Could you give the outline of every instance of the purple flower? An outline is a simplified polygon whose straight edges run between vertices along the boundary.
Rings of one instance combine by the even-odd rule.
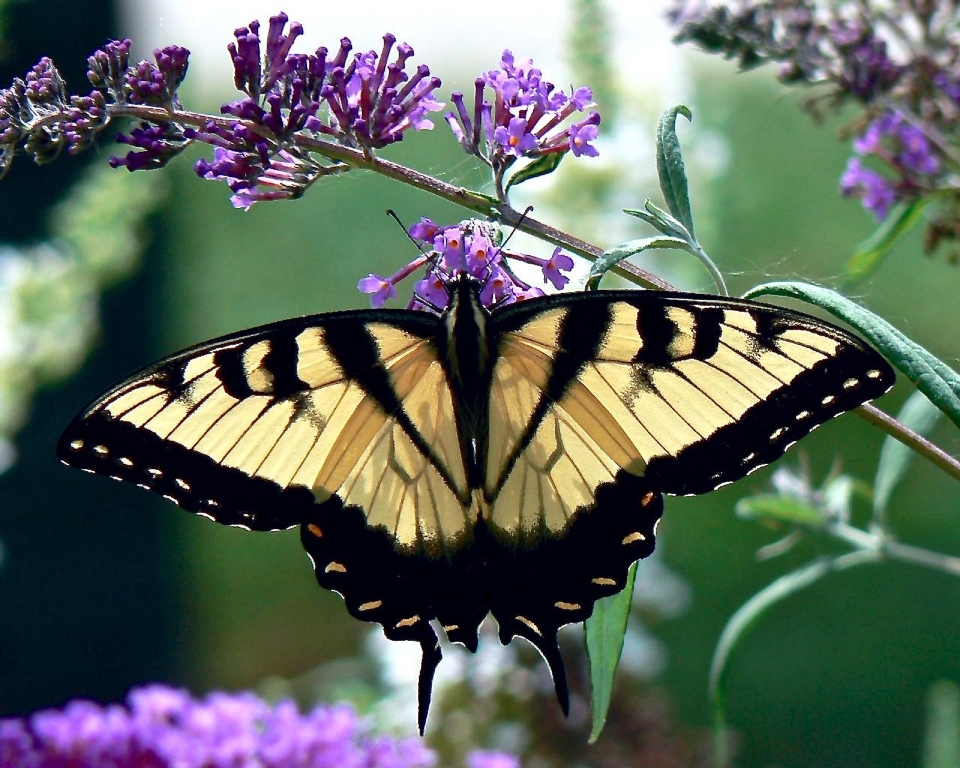
[[[851,158],[840,182],[841,193],[846,196],[859,197],[864,207],[875,215],[878,221],[882,221],[896,201],[897,195],[890,181],[880,174],[870,169],[863,167],[860,158]]]
[[[388,280],[375,274],[370,274],[358,282],[358,289],[363,293],[371,294],[371,304],[374,308],[378,308],[382,307],[386,300],[396,297],[396,291],[394,285]]]
[[[87,75],[88,79],[95,88],[116,92],[122,92],[128,72],[130,51],[132,44],[130,39],[110,40],[103,48],[96,51],[87,59],[88,67]]]
[[[126,98],[130,103],[163,106],[170,108],[178,107],[177,89],[185,77],[188,65],[189,50],[178,46],[171,46],[153,51],[156,64],[141,60],[135,67],[128,68],[124,76],[126,88]]]
[[[418,240],[425,244],[432,244],[439,230],[439,226],[427,217],[422,217],[421,221],[411,226],[408,231],[409,235],[416,240]]]
[[[570,125],[569,134],[570,148],[574,156],[579,156],[584,155],[592,157],[598,156],[598,150],[589,143],[597,139],[599,131],[595,123],[588,121],[582,123]],[[592,113],[595,115],[599,118],[598,113]]]
[[[597,138],[600,115],[592,112],[583,122],[563,128],[562,124],[575,112],[583,112],[593,106],[591,89],[580,86],[571,97],[544,79],[540,70],[534,68],[531,60],[517,61],[509,50],[503,52],[500,69],[489,71],[475,81],[473,108],[468,110],[463,93],[453,93],[450,98],[455,109],[444,116],[455,137],[467,152],[481,158],[492,168],[497,179],[501,198],[505,195],[502,182],[504,172],[520,157],[533,159],[546,154],[572,152],[576,156],[595,156],[599,153],[589,143]],[[485,97],[488,88],[492,91],[492,100],[488,101]]]
[[[447,307],[449,300],[449,294],[447,290],[447,280],[434,270],[413,285],[414,297],[409,307],[433,312],[438,314]]]
[[[467,764],[468,768],[520,768],[520,763],[518,758],[514,755],[502,752],[494,751],[485,751],[477,750],[469,754],[467,758]]]
[[[563,271],[570,271],[574,266],[573,259],[568,255],[561,253],[561,248],[557,246],[549,260],[545,262],[542,268],[545,282],[549,281],[556,289],[560,290],[564,288],[569,281],[570,278],[560,273]]]
[[[527,131],[527,122],[524,118],[514,117],[510,119],[508,127],[499,126],[494,129],[494,138],[500,145],[505,155],[520,156],[534,152],[538,147],[537,139],[533,134]]]
[[[892,61],[888,56],[886,42],[877,37],[873,29],[862,26],[856,22],[846,23],[837,20],[831,27],[832,39],[840,56],[840,70],[837,80],[842,89],[864,101],[871,101],[878,95],[890,89],[900,78],[903,68]]]
[[[441,80],[431,76],[428,66],[420,65],[411,76],[405,72],[406,63],[414,54],[413,48],[405,43],[398,46],[395,62],[387,63],[397,38],[389,33],[383,37],[384,45],[379,55],[373,51],[355,54],[351,64],[333,66],[329,71],[328,80],[321,93],[330,109],[332,120],[324,133],[338,134],[361,146],[376,148],[401,140],[407,130],[432,129],[433,123],[425,117],[428,112],[440,110],[442,106],[432,97]],[[339,58],[344,61],[351,48],[350,40],[343,38]]]
[[[844,195],[859,197],[865,207],[881,221],[896,200],[913,196],[934,183],[933,177],[941,172],[941,163],[924,132],[919,126],[908,121],[900,111],[891,110],[872,121],[862,136],[853,142],[854,150],[861,155],[871,155],[887,165],[896,176],[895,181],[864,167],[859,158],[852,158],[841,180],[841,190]]]
[[[898,136],[900,147],[900,152],[897,156],[897,160],[902,167],[910,171],[922,174],[934,174],[940,171],[940,163],[937,157],[933,155],[928,139],[920,128],[912,124],[904,123],[900,128]]]
[[[103,706],[87,701],[72,701],[63,710],[44,710],[27,719],[0,720],[0,765],[27,768],[253,768],[430,768],[437,758],[416,739],[368,738],[366,726],[347,705],[321,706],[302,716],[290,701],[271,706],[249,693],[233,694],[213,693],[198,701],[185,692],[157,685],[132,691],[126,708],[118,705]]]
[[[173,123],[160,123],[152,124],[143,122],[126,134],[121,133],[116,136],[117,143],[126,144],[135,148],[122,157],[110,157],[109,164],[114,168],[124,166],[130,171],[161,168],[187,147],[187,138],[178,125]]]
[[[297,136],[323,137],[349,146],[373,149],[401,140],[405,131],[433,128],[427,113],[442,108],[432,97],[440,81],[429,76],[429,68],[421,65],[410,75],[405,68],[414,51],[408,44],[396,45],[396,58],[389,61],[397,38],[387,33],[381,52],[352,53],[352,42],[344,37],[333,56],[325,46],[308,55],[291,52],[295,42],[303,33],[303,27],[281,13],[271,18],[264,46],[261,42],[259,21],[235,30],[235,42],[228,46],[234,69],[234,82],[246,97],[221,106],[222,112],[238,119],[228,127],[212,122],[203,130],[186,129],[187,139],[205,142],[214,147],[213,161],[199,161],[194,168],[202,178],[224,180],[235,194],[231,199],[235,206],[246,209],[258,201],[297,198],[319,177],[344,170],[349,166],[337,163],[323,165],[297,144]]]

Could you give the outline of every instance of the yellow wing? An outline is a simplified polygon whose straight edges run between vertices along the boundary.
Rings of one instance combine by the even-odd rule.
[[[599,486],[613,481],[620,470],[647,479],[654,491],[670,494],[701,494],[738,479],[779,457],[787,448],[818,425],[885,392],[894,382],[891,367],[862,341],[836,327],[801,314],[752,302],[693,295],[630,291],[557,296],[531,310],[522,304],[494,314],[500,350],[492,375],[484,492],[486,517],[496,531],[519,541],[562,533],[580,509],[589,507]]]
[[[482,516],[491,535],[488,576],[492,584],[491,608],[506,642],[514,633],[535,642],[550,663],[562,702],[565,697],[555,639],[558,626],[590,616],[595,599],[622,589],[630,562],[651,553],[662,504],[660,494],[699,494],[738,479],[779,457],[790,445],[824,421],[885,392],[893,383],[893,371],[875,351],[840,329],[801,314],[752,302],[693,295],[624,291],[560,295],[495,311],[490,334],[498,341],[490,384],[488,441],[479,453],[483,468]]]
[[[143,370],[100,398],[69,426],[57,449],[64,463],[134,483],[161,494],[184,507],[227,524],[261,530],[284,528],[302,523],[305,507],[337,496],[344,505],[364,510],[367,525],[387,532],[399,550],[435,558],[460,547],[472,532],[471,501],[451,394],[432,342],[436,318],[408,313],[373,321],[349,313],[280,323],[206,343]]]

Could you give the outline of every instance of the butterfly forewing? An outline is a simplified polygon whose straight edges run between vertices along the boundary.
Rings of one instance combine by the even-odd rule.
[[[856,337],[800,313],[750,302],[694,295],[630,291],[559,295],[533,305],[514,305],[494,315],[503,356],[494,370],[526,370],[524,363],[512,363],[512,357],[536,356],[550,360],[550,374],[536,366],[526,385],[541,392],[529,394],[524,437],[490,432],[488,489],[509,486],[515,464],[522,464],[523,444],[542,431],[540,422],[565,413],[619,468],[650,480],[653,490],[670,494],[700,494],[738,479],[781,456],[787,448],[818,425],[885,392],[893,384],[893,372],[883,359]],[[499,407],[491,398],[491,413]]]

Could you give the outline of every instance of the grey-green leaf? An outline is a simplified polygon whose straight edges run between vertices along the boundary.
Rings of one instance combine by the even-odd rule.
[[[960,426],[960,376],[951,368],[883,319],[839,294],[823,287],[797,282],[778,282],[759,285],[744,296],[751,298],[761,295],[779,295],[801,299],[825,309],[854,327],[894,365],[901,371],[942,411],[958,426]]]
[[[559,165],[563,158],[565,153],[551,153],[540,157],[526,165],[512,175],[506,185],[506,191],[508,191],[514,186],[531,179],[552,173]]]
[[[908,204],[900,204],[889,213],[884,221],[873,234],[858,246],[846,265],[846,276],[849,281],[854,282],[865,278],[877,267],[897,239],[911,229],[920,217],[923,210],[931,198],[927,197],[916,200]]]
[[[666,111],[660,119],[657,134],[657,164],[659,180],[663,196],[672,215],[682,223],[693,238],[695,236],[686,175],[676,129],[677,114],[683,115],[688,121],[692,120],[692,114],[688,108],[683,105],[678,105]]]
[[[643,209],[624,209],[625,214],[641,219],[663,234],[682,239],[689,242],[693,239],[682,222],[657,206],[649,198],[645,201]]]
[[[624,259],[649,249],[662,248],[675,248],[690,251],[689,243],[681,239],[667,236],[654,236],[627,242],[604,252],[591,266],[585,286],[586,290],[596,290],[604,274]]]
[[[597,601],[592,615],[585,623],[586,646],[589,659],[592,702],[593,723],[589,743],[595,742],[602,731],[609,709],[615,675],[621,654],[635,585],[637,564],[635,562],[629,570],[625,588],[618,594]]]
[[[735,511],[737,515],[746,519],[757,520],[770,520],[813,528],[820,528],[823,523],[823,516],[820,510],[816,507],[792,496],[776,494],[758,494],[740,499],[735,506]]]

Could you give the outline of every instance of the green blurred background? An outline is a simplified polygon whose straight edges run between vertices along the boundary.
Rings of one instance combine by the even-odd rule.
[[[102,296],[102,335],[84,368],[64,384],[41,392],[17,441],[18,461],[0,479],[0,715],[20,715],[79,696],[119,701],[131,686],[161,680],[202,692],[216,687],[278,690],[336,695],[375,696],[375,664],[363,654],[365,632],[380,630],[348,618],[338,596],[318,589],[295,532],[255,535],[213,525],[139,491],[60,467],[52,449],[63,426],[87,401],[133,369],[176,349],[216,335],[291,316],[367,305],[354,286],[367,272],[391,272],[410,258],[410,245],[383,212],[392,207],[406,223],[426,215],[443,222],[458,220],[462,211],[368,174],[351,174],[318,186],[297,202],[258,205],[245,214],[230,208],[225,187],[196,179],[189,158],[162,172],[170,186],[169,198],[150,222],[150,244],[136,276]],[[734,657],[729,678],[728,720],[736,732],[736,763],[743,766],[908,766],[920,765],[927,691],[938,680],[960,681],[960,584],[955,578],[914,567],[884,563],[829,577],[766,615]],[[813,127],[765,71],[743,76],[689,51],[695,125],[681,127],[701,240],[728,277],[734,294],[768,278],[805,278],[836,285],[845,260],[873,223],[855,202],[839,200],[836,186],[849,152],[832,127]],[[681,617],[648,620],[668,653],[665,671],[651,683],[622,682],[606,733],[594,749],[583,745],[589,728],[581,715],[565,727],[547,695],[523,712],[530,737],[508,741],[554,765],[700,765],[710,717],[706,682],[711,654],[725,622],[744,601],[779,575],[839,546],[813,537],[783,557],[759,563],[755,551],[783,534],[734,516],[736,499],[769,486],[769,469],[703,499],[669,499],[658,546],[667,566],[688,583],[693,601]],[[901,242],[869,283],[855,287],[856,297],[944,359],[954,362],[960,336],[955,297],[960,275],[945,259],[922,256],[917,237]],[[110,3],[48,2],[11,4],[6,13],[2,68],[4,85],[45,54],[54,56],[70,84],[82,83],[85,57],[115,30]],[[97,153],[39,169],[21,158],[0,186],[0,240],[21,245],[45,237],[44,217],[88,162],[103,163],[115,150],[107,142]],[[926,464],[917,461],[895,496],[890,522],[901,540],[947,553],[960,553],[960,489]],[[818,482],[840,455],[846,472],[871,481],[882,436],[852,415],[825,425],[783,461],[795,464],[803,451]],[[444,125],[430,134],[411,137],[387,156],[467,185],[472,176]],[[550,195],[560,225],[609,245],[599,225],[586,234],[567,222],[611,213],[582,208],[583,182],[572,174]],[[661,703],[670,738],[684,743],[656,762],[643,733],[629,727],[651,700]],[[655,191],[652,148],[644,188],[621,187],[613,204],[638,206]],[[566,645],[575,690],[585,698],[584,659]],[[709,166],[711,146],[727,154],[720,174],[698,173],[697,161]],[[428,62],[446,80],[468,84],[476,73],[443,71],[443,62]],[[305,49],[337,37],[336,30],[307,30]],[[603,183],[626,184],[614,161],[601,176]],[[907,394],[904,385],[880,404],[892,413]],[[224,14],[219,38],[249,19]],[[933,439],[955,451],[954,434],[942,426]],[[557,200],[578,199],[568,221]],[[394,32],[415,44],[416,26]],[[647,132],[659,107],[648,106]],[[38,13],[58,24],[37,25]],[[470,713],[471,702],[449,699]]]

